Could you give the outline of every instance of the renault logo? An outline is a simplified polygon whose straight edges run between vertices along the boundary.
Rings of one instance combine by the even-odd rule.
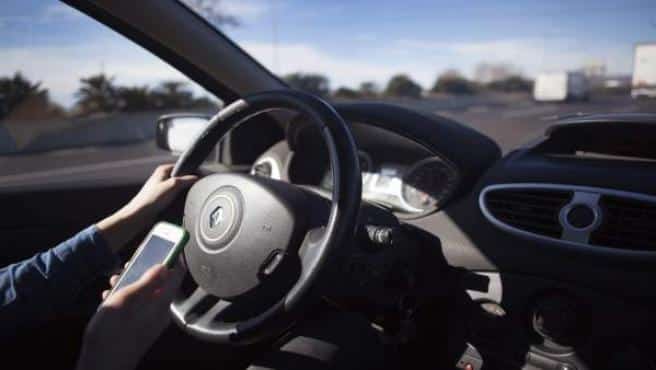
[[[213,228],[219,225],[223,222],[224,218],[224,212],[223,207],[219,206],[213,210],[210,215],[209,224],[209,228]]]

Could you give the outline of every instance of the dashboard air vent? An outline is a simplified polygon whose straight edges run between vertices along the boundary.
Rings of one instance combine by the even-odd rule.
[[[573,194],[571,191],[552,189],[524,189],[502,188],[488,191],[485,195],[483,200],[486,208],[492,216],[501,222],[520,230],[554,238],[560,238],[563,230],[559,220],[559,212],[570,200]]]
[[[600,199],[599,205],[603,211],[604,216],[600,227],[591,234],[590,243],[592,244],[617,248],[639,250],[656,251],[656,203],[641,201],[641,200],[615,196],[611,195],[603,195]]]

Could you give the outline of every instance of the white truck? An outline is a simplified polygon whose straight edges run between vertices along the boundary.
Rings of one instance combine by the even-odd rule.
[[[634,57],[634,67],[633,71],[631,95],[634,98],[641,98],[643,97],[656,98],[656,43],[645,43],[636,45]]]
[[[587,79],[583,73],[579,72],[551,72],[549,73],[541,73],[536,77],[533,88],[533,96],[535,101],[542,102],[561,102],[579,100],[583,101],[589,99],[589,87]]]

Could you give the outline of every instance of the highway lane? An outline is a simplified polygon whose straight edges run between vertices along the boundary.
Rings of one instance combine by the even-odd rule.
[[[499,144],[503,151],[507,152],[541,135],[547,127],[553,124],[557,116],[578,113],[609,112],[656,112],[656,101],[636,102],[627,97],[604,97],[594,98],[589,102],[583,102],[563,104],[539,104],[531,101],[525,97],[497,99],[448,97],[444,99],[430,98],[416,101],[410,100],[391,101],[412,108],[446,116],[471,127],[491,137]],[[101,136],[97,132],[92,135],[94,140],[92,146],[57,150],[21,155],[0,156],[0,182],[4,179],[16,179],[16,176],[45,171],[51,176],[95,164],[119,161],[136,161],[153,164],[174,161],[175,157],[156,147],[151,131],[135,130],[143,141],[113,142],[109,145],[97,145]],[[103,125],[93,124],[92,128],[98,127],[103,132],[112,132],[114,138],[119,132],[125,132],[127,125]],[[155,116],[142,116],[133,125],[154,127]],[[74,130],[72,138],[79,140],[80,135],[79,130]],[[67,138],[50,134],[64,143]],[[66,169],[62,172],[57,170]]]
[[[558,116],[570,115],[580,113],[601,113],[650,112],[656,113],[656,101],[637,102],[627,97],[600,97],[587,102],[538,104],[531,102],[490,109],[478,107],[471,107],[467,109],[458,111],[436,111],[435,113],[444,115],[465,124],[494,139],[505,153],[540,136],[550,126],[554,124]]]

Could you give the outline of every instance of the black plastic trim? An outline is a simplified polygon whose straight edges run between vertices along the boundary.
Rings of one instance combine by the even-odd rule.
[[[487,220],[498,228],[506,232],[531,239],[552,243],[556,246],[565,245],[593,250],[600,248],[612,253],[641,256],[654,256],[655,251],[622,248],[619,246],[594,244],[588,241],[583,242],[567,240],[564,235],[560,238],[555,238],[520,229],[498,219],[489,208],[486,203],[486,196],[488,192],[498,190],[560,190],[598,195],[610,195],[627,199],[656,204],[656,196],[605,188],[546,183],[512,183],[510,184],[497,184],[486,186],[480,193],[478,202],[480,210]],[[597,198],[592,204],[588,204],[595,213],[595,221],[586,228],[589,234],[600,226],[602,217]],[[571,205],[580,204],[575,199],[571,199],[559,212],[559,221],[566,231],[569,224],[564,219],[565,212]]]

